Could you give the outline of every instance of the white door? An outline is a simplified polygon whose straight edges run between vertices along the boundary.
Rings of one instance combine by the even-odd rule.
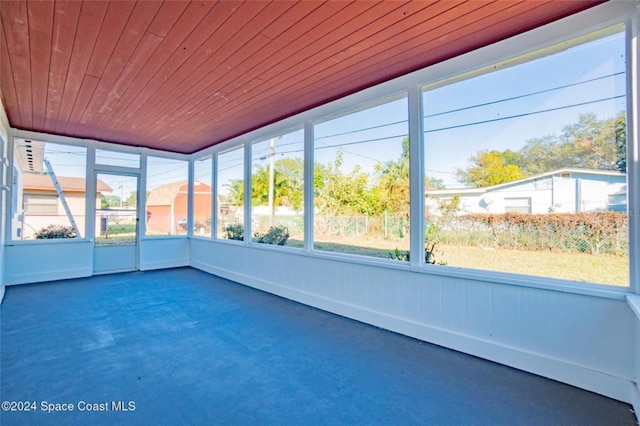
[[[97,172],[96,177],[96,189],[100,194],[100,205],[96,205],[94,259],[94,273],[105,273],[138,270],[138,262],[139,220],[138,209],[139,179],[138,175],[110,172]]]

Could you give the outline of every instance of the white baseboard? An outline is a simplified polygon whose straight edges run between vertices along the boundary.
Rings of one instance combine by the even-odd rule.
[[[5,276],[5,285],[16,285],[33,283],[69,279],[87,277],[94,275],[92,269],[87,267],[83,268],[77,268],[33,273],[13,274]]]
[[[630,402],[633,407],[638,423],[640,423],[640,390],[638,387],[637,383],[633,383],[632,385],[631,396],[631,400]]]
[[[631,403],[631,389],[634,385],[630,380],[559,359],[481,339],[473,336],[461,334],[360,307],[347,304],[342,302],[263,280],[198,261],[191,261],[191,267],[276,295],[346,317],[415,338],[515,368],[594,392],[627,403]]]
[[[180,259],[176,260],[159,261],[149,262],[142,262],[140,265],[140,270],[143,271],[162,269],[167,269],[181,267],[190,266],[189,259]]]

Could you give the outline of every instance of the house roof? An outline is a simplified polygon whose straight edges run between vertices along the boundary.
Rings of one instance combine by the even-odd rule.
[[[16,128],[186,153],[191,153],[249,131],[360,90],[521,33],[597,5],[604,0],[416,1],[189,1],[137,1],[131,0],[54,2],[29,0],[0,2],[0,98],[12,127]]]
[[[175,199],[181,187],[188,183],[185,181],[180,181],[156,187],[150,193],[147,199],[146,203],[147,207],[152,206],[164,206],[171,205]]]
[[[56,190],[51,177],[48,175],[25,173],[23,176],[23,189],[26,190],[52,191]],[[64,192],[85,192],[86,188],[86,182],[84,178],[70,177],[56,176],[61,187]],[[97,193],[111,192],[112,188],[102,181],[98,179],[97,184]]]
[[[424,192],[428,195],[449,195],[458,194],[462,195],[473,194],[481,194],[506,187],[523,184],[524,183],[534,181],[551,176],[560,175],[565,173],[576,174],[583,174],[607,176],[625,177],[627,174],[617,171],[610,170],[592,169],[567,167],[552,170],[547,172],[532,175],[528,177],[520,179],[485,187],[475,188],[457,188],[434,190],[427,190]]]
[[[187,193],[185,185],[187,185],[187,181],[179,181],[156,187],[150,193],[147,199],[146,206],[167,206],[172,204],[179,192]],[[211,194],[211,187],[197,180],[194,181],[195,190],[195,194]]]

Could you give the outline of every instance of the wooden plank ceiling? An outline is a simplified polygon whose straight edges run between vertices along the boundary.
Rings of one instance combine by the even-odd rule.
[[[536,27],[596,5],[601,0],[401,1],[218,1],[1,1],[0,6],[0,97],[12,127],[184,153],[194,152],[264,125],[384,81]]]

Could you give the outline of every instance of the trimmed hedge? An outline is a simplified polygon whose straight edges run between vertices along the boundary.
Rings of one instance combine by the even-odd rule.
[[[440,241],[460,244],[528,250],[543,250],[565,252],[584,252],[594,254],[606,253],[620,255],[628,255],[628,217],[626,213],[606,211],[606,212],[536,214],[515,213],[495,214],[469,214],[451,218],[446,225],[442,223],[440,231]]]

